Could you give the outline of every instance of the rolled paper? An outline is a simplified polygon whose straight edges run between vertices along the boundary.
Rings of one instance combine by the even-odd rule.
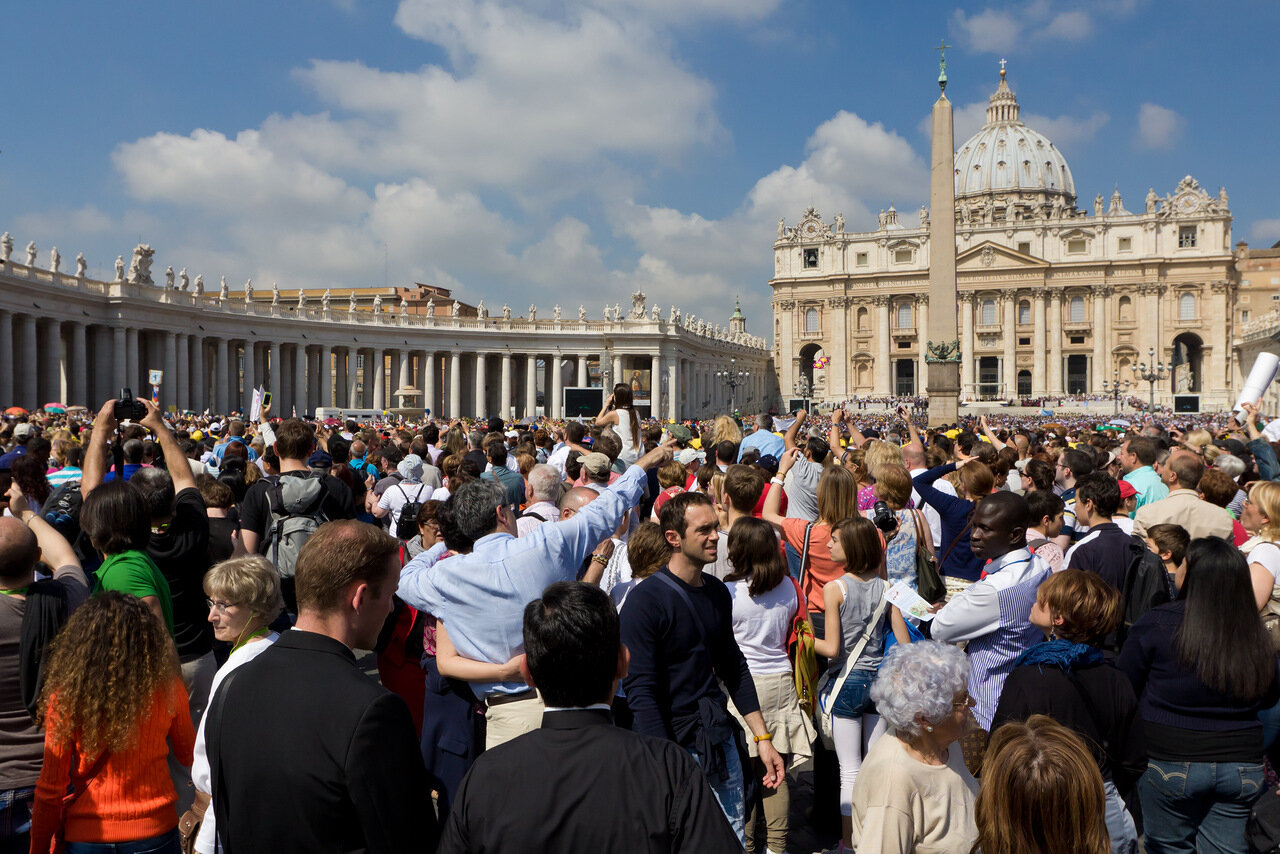
[[[1280,369],[1280,355],[1268,352],[1262,352],[1257,357],[1249,373],[1233,411],[1238,415],[1243,413],[1243,403],[1258,401],[1273,381]]]

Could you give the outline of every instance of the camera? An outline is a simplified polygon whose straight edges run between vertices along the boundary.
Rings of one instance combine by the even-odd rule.
[[[884,501],[880,500],[875,502],[873,510],[873,522],[876,527],[885,533],[889,533],[895,530],[898,525],[897,519]]]
[[[143,403],[134,397],[130,388],[122,388],[120,396],[114,404],[113,414],[116,421],[120,422],[125,420],[138,421],[146,417],[147,411]]]

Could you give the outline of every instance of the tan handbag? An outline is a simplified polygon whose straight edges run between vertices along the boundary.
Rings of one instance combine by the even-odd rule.
[[[178,828],[180,836],[180,843],[183,854],[195,854],[195,844],[204,817],[211,802],[211,795],[197,790],[192,806],[179,819]]]

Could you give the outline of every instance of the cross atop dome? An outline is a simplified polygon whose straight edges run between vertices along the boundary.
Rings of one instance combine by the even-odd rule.
[[[1003,58],[1000,61],[1000,74],[1002,81],[1006,75],[1006,66],[1007,60]]]

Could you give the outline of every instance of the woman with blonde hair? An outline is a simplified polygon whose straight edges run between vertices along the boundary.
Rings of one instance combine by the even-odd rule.
[[[916,563],[917,551],[922,548],[933,554],[934,546],[928,522],[920,511],[911,508],[912,479],[906,468],[900,464],[885,463],[880,466],[874,488],[874,500],[884,502],[897,521],[899,531],[886,545],[886,565],[889,582],[907,581],[914,590],[917,584]],[[874,501],[872,506],[863,510],[863,516],[874,518]]]
[[[99,594],[75,610],[49,649],[36,721],[45,728],[45,750],[31,818],[31,852],[49,852],[59,831],[65,840],[67,854],[127,851],[179,854],[177,796],[166,762],[171,747],[181,765],[190,766],[195,737],[176,651],[163,623],[139,598],[114,591]]]
[[[742,428],[735,419],[728,415],[717,415],[713,421],[707,435],[703,438],[702,446],[710,455],[721,441],[729,441],[736,445],[740,445],[743,438]]]
[[[863,511],[871,509],[878,499],[874,487],[880,476],[879,471],[883,466],[892,465],[904,467],[902,452],[900,447],[889,442],[873,439],[862,447],[863,457],[862,466],[865,470],[866,478],[860,478],[860,486],[858,498],[858,510]]]
[[[1104,810],[1103,779],[1083,741],[1073,732],[1046,715],[1033,715],[1024,723],[1008,723],[993,734],[983,761],[983,775],[975,812],[978,838],[973,850],[988,854],[1107,854],[1112,850],[1103,818]]]
[[[229,674],[267,650],[280,636],[267,627],[283,609],[279,576],[274,567],[264,556],[254,554],[225,560],[211,567],[205,575],[203,584],[209,603],[209,621],[213,626],[216,640],[232,644],[231,654],[215,675],[209,692],[212,698]],[[184,833],[199,823],[194,849],[202,854],[214,854],[216,846],[216,827],[214,807],[211,803],[212,780],[209,760],[206,752],[205,719],[201,719],[197,734],[192,769],[192,780],[198,792],[192,810],[183,816],[182,828]]]
[[[1205,429],[1201,428],[1190,431],[1184,435],[1183,441],[1187,448],[1200,455],[1203,456],[1207,446],[1211,446],[1213,439],[1212,433]]]
[[[1280,563],[1280,482],[1270,481],[1257,481],[1252,484],[1242,507],[1241,522],[1250,537],[1240,548],[1248,559],[1251,579],[1256,602],[1261,612],[1275,596],[1280,601]]]

